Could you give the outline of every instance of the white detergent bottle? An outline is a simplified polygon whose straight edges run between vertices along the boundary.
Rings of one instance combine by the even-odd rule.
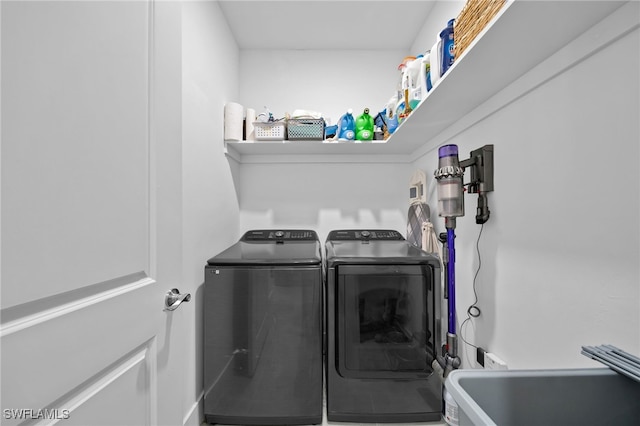
[[[441,69],[441,48],[442,42],[439,36],[430,51],[430,72],[431,82],[434,88],[441,75],[440,76]]]
[[[410,86],[410,92],[409,96],[411,109],[415,109],[427,95],[426,69],[429,58],[427,53],[427,56],[423,55],[418,55],[415,60],[408,64],[407,65],[406,71],[409,76]]]
[[[444,419],[447,424],[451,426],[459,426],[458,410],[458,406],[455,400],[447,390],[445,386],[443,386],[444,412]]]

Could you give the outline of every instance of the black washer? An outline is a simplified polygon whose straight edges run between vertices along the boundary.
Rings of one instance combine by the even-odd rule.
[[[246,233],[238,242],[208,261],[205,270],[204,303],[204,406],[205,420],[210,423],[253,425],[304,425],[322,423],[322,266],[321,247],[316,232],[308,230],[254,230]]]

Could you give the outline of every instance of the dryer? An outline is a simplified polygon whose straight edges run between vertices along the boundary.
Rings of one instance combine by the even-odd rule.
[[[329,233],[326,243],[326,320],[327,324],[326,379],[327,415],[329,421],[360,422],[368,423],[434,421],[441,419],[442,399],[442,383],[431,367],[441,343],[440,294],[440,262],[438,258],[419,249],[408,243],[399,232],[392,230],[336,230]]]
[[[316,233],[309,230],[253,230],[244,234],[240,241],[208,261],[205,270],[204,299],[204,419],[209,423],[253,425],[312,424],[321,423],[323,406],[322,345],[322,267],[321,246]]]

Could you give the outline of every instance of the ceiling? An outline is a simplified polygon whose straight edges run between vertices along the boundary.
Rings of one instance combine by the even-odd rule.
[[[410,49],[434,5],[434,1],[349,0],[345,1],[329,0],[219,0],[220,6],[240,49]],[[402,16],[402,22],[393,22],[389,17]]]

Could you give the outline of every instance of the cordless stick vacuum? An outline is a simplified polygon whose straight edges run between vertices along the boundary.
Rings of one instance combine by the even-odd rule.
[[[448,303],[448,324],[446,344],[444,354],[438,357],[438,362],[444,371],[443,375],[445,379],[451,370],[459,368],[461,362],[457,352],[456,315],[455,280],[455,236],[456,218],[464,215],[464,197],[463,182],[464,170],[460,166],[458,156],[458,147],[454,145],[445,145],[439,149],[439,167],[435,173],[437,184],[438,204],[439,216],[445,218],[446,238],[444,242],[445,249],[443,253],[445,267],[445,291]]]
[[[437,356],[437,361],[442,371],[443,379],[447,377],[449,372],[460,367],[461,363],[458,353],[456,327],[455,227],[457,217],[464,216],[464,185],[463,181],[465,168],[471,168],[471,180],[469,184],[469,193],[478,193],[478,205],[476,217],[476,224],[484,224],[489,218],[489,210],[487,205],[486,192],[493,191],[493,145],[487,145],[471,152],[471,157],[467,160],[459,162],[457,145],[446,145],[439,148],[439,161],[438,168],[434,173],[437,185],[439,216],[445,218],[446,237],[441,238],[445,248],[443,253],[445,268],[445,295],[448,301],[448,329],[446,343],[443,354]]]

